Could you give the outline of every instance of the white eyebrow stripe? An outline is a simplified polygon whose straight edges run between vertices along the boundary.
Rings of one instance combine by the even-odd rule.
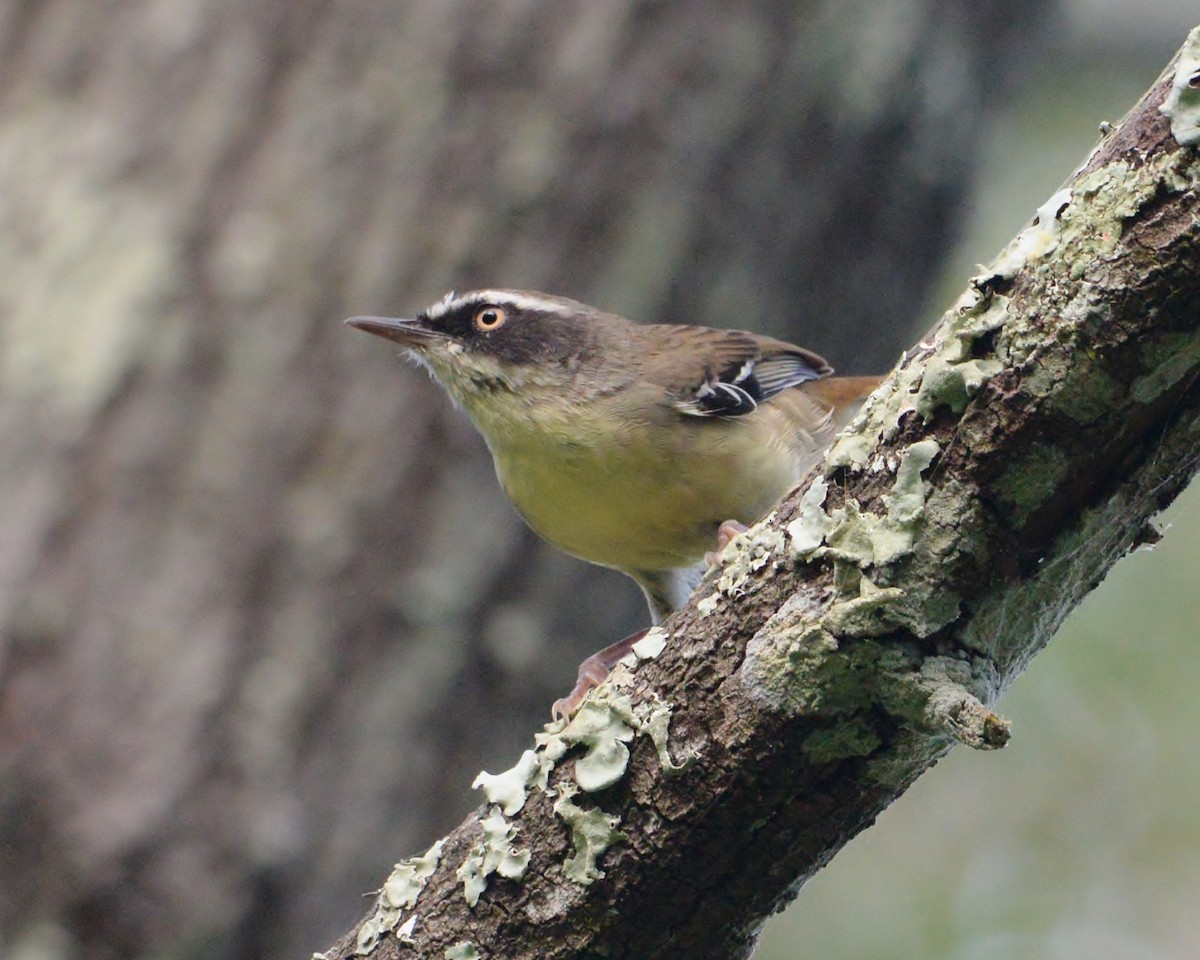
[[[453,291],[449,291],[444,297],[423,311],[430,319],[438,318],[451,310],[456,301],[463,299]]]
[[[569,312],[569,307],[554,299],[540,297],[534,294],[495,289],[486,289],[466,292],[457,295],[452,291],[425,311],[431,319],[435,319],[458,308],[467,303],[494,303],[498,305],[508,305],[517,309],[564,314]]]

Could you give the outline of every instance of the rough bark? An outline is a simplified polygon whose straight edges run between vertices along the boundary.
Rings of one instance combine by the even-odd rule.
[[[1149,521],[1187,485],[1200,464],[1200,40],[1199,27],[1166,73],[1003,253],[978,276],[931,333],[910,350],[849,432],[835,443],[821,468],[766,521],[734,544],[685,608],[663,625],[669,641],[604,688],[569,726],[551,725],[513,772],[481,783],[489,801],[424,859],[397,867],[368,920],[325,956],[562,958],[583,956],[725,958],[749,956],[761,922],[956,741],[983,748],[1002,746],[1009,730],[988,706],[1050,638],[1066,614],[1132,546],[1157,536]],[[588,829],[595,862],[580,859]]]
[[[423,376],[340,328],[344,315],[412,310],[453,288],[485,283],[550,288],[638,317],[769,329],[822,351],[846,372],[867,372],[891,360],[902,344],[900,304],[920,303],[960,211],[975,139],[1035,40],[1045,3],[926,0],[894,4],[416,0],[400,4],[290,0],[249,2],[0,2],[0,300],[0,952],[32,931],[53,930],[64,954],[87,958],[192,955],[287,956],[337,935],[394,856],[451,827],[470,808],[463,782],[512,748],[569,684],[579,658],[643,621],[642,599],[620,578],[567,561],[534,541],[501,499],[480,441]]]

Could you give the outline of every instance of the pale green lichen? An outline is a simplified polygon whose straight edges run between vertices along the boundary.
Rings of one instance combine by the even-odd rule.
[[[987,274],[989,278],[1009,279],[1031,262],[1046,257],[1058,247],[1062,236],[1060,219],[1072,200],[1072,190],[1064,188],[1056,192],[1038,209],[1035,217],[1025,229],[1020,232],[988,267]]]
[[[665,648],[670,636],[665,630],[658,626],[652,626],[642,638],[633,644],[629,653],[618,662],[630,668],[636,667],[638,663],[657,658]]]
[[[882,518],[877,520],[873,534],[875,565],[885,565],[892,563],[911,552],[917,525],[924,514],[928,486],[921,476],[940,450],[936,440],[928,438],[909,445],[902,453],[891,492],[883,497],[888,513]]]
[[[946,627],[960,615],[961,600],[957,592],[945,588],[942,568],[956,564],[963,556],[982,555],[987,549],[981,523],[970,516],[981,508],[972,491],[957,483],[943,483],[928,492],[920,525],[922,543],[909,556],[904,579],[906,591],[904,602],[891,604],[885,613],[889,626],[907,631],[918,637],[927,637]],[[980,542],[971,542],[971,532],[979,537]]]
[[[411,944],[416,943],[413,934],[418,918],[416,914],[413,914],[402,924],[396,928],[395,935],[397,939],[406,944]]]
[[[888,518],[898,525],[911,524],[922,516],[924,509],[927,487],[921,476],[941,449],[935,439],[929,438],[910,444],[902,453],[892,491],[882,498],[888,509]]]
[[[996,292],[988,283],[993,279],[985,272],[971,278],[966,289],[943,317],[938,334],[938,342],[944,344],[943,350],[955,350],[954,356],[961,361],[970,358],[972,344],[986,335],[1003,329],[1010,318],[1008,297]]]
[[[513,845],[518,829],[504,817],[499,807],[493,806],[488,815],[481,822],[483,837],[469,851],[466,859],[456,872],[456,877],[463,885],[467,906],[474,907],[487,887],[489,878],[493,873],[509,879],[518,879],[524,875],[531,855],[528,849],[518,850]]]
[[[623,689],[631,679],[630,670],[640,662],[656,658],[665,647],[670,635],[660,627],[653,627],[633,647],[631,653],[620,661],[605,684],[591,692],[571,718],[550,723],[535,738],[535,750],[526,750],[513,768],[499,774],[479,773],[472,786],[483,790],[489,803],[497,805],[505,816],[513,816],[523,808],[532,788],[549,794],[548,778],[556,763],[573,747],[582,746],[586,752],[575,764],[575,780],[588,793],[603,789],[617,782],[626,770],[629,758],[628,742],[638,733],[644,733],[652,739],[667,771],[675,770],[665,747],[671,709],[659,701],[634,707],[633,701]]]
[[[549,769],[575,747],[584,747],[586,752],[575,764],[574,777],[576,784],[586,792],[595,792],[611,786],[620,780],[628,767],[629,749],[627,745],[635,735],[645,735],[651,739],[667,773],[683,767],[671,762],[666,747],[671,711],[669,706],[656,698],[635,706],[626,689],[632,678],[627,665],[622,661],[614,669],[605,683],[590,692],[576,713],[568,720],[547,724],[543,731],[535,735],[536,749]]]
[[[390,907],[404,909],[413,905],[428,879],[434,872],[439,862],[444,841],[439,840],[430,847],[424,855],[407,859],[397,864],[385,882],[381,892],[383,901]]]
[[[1181,51],[1173,73],[1171,87],[1159,109],[1170,121],[1172,135],[1181,145],[1192,146],[1200,143],[1200,27],[1196,27],[1189,34]]]
[[[696,607],[698,613],[701,619],[709,616],[713,613],[720,607],[721,599],[721,595],[718,591],[714,591],[697,602]]]
[[[975,344],[983,336],[1004,326],[1008,319],[1007,300],[982,286],[984,278],[975,278],[980,285],[969,289],[945,316],[940,327],[918,351],[927,354],[919,364],[906,357],[889,378],[890,393],[886,388],[863,409],[856,431],[839,435],[826,455],[827,469],[841,468],[854,471],[886,469],[886,464],[870,458],[879,442],[894,439],[909,414],[915,411],[927,422],[941,405],[959,413],[985,383],[1004,368],[998,359],[974,356]],[[810,514],[809,524],[817,518]]]
[[[790,541],[792,557],[799,559],[804,557],[821,546],[825,537],[833,527],[834,521],[824,510],[823,505],[828,492],[828,485],[823,476],[818,475],[812,482],[801,498],[797,517],[787,525],[786,531]]]
[[[913,406],[926,422],[930,420],[938,407],[946,406],[956,413],[961,413],[970,399],[979,391],[986,382],[1003,368],[1003,364],[996,359],[974,359],[955,361],[936,355],[926,363],[924,373]]]
[[[538,749],[552,766],[576,747],[583,747],[587,752],[574,763],[574,783],[568,781],[558,785],[559,799],[553,808],[571,827],[575,852],[563,867],[569,878],[580,883],[589,883],[596,878],[595,859],[607,847],[622,837],[616,828],[620,818],[597,809],[584,811],[570,800],[581,791],[593,793],[615,785],[624,775],[628,767],[630,755],[628,744],[637,735],[649,737],[665,773],[675,774],[689,766],[695,759],[692,755],[674,763],[667,748],[671,713],[670,706],[657,698],[635,705],[625,690],[632,678],[627,665],[619,662],[604,684],[589,693],[583,704],[569,721],[550,724],[534,738]],[[659,646],[657,638],[650,647]]]
[[[387,931],[381,927],[379,919],[374,915],[364,920],[357,931],[354,953],[363,957],[373,951],[381,938]]]
[[[864,514],[857,500],[848,500],[844,506],[837,509],[830,515],[834,523],[825,538],[826,547],[811,552],[812,557],[827,556],[863,569],[875,563],[875,534],[880,518],[874,515]]]
[[[570,829],[574,854],[563,863],[564,873],[569,880],[585,886],[606,875],[597,866],[597,860],[612,844],[623,839],[623,835],[616,828],[620,818],[595,808],[585,810],[572,801],[577,791],[568,785],[554,805],[554,812],[564,820]]]
[[[595,792],[611,786],[620,780],[628,766],[629,756],[628,742],[632,740],[635,734],[632,704],[627,696],[605,699],[588,697],[560,734],[562,741],[566,744],[583,746],[587,752],[575,763],[575,779],[581,789],[588,792]]]
[[[1170,189],[1188,190],[1196,174],[1196,161],[1183,170],[1178,156],[1164,153],[1137,167],[1125,161],[1114,161],[1079,178],[1068,191],[1059,191],[1040,208],[1034,222],[991,267],[983,269],[913,356],[902,361],[883,393],[864,409],[860,430],[837,437],[826,457],[827,468],[880,470],[886,466],[870,458],[879,441],[893,438],[909,413],[915,411],[928,420],[941,405],[959,412],[986,382],[1006,367],[1024,363],[1036,352],[1044,353],[1045,337],[1041,324],[1021,324],[1009,331],[1012,304],[997,288],[997,281],[1010,280],[1020,269],[1037,265],[1064,277],[1046,292],[1046,300],[1058,310],[1059,330],[1104,323],[1104,312],[1087,298],[1087,275],[1116,253],[1128,221],[1167,184]],[[1064,390],[1074,375],[1071,369],[1031,371],[1046,380],[1046,391],[1067,415],[1088,423],[1112,386],[1099,371],[1088,391]],[[1189,362],[1182,359],[1138,387],[1149,395]],[[981,336],[998,331],[993,355],[979,356],[977,345]]]
[[[829,607],[824,618],[824,627],[838,636],[847,637],[865,637],[882,635],[894,626],[886,617],[887,610],[905,598],[907,591],[897,587],[876,588],[866,576],[860,578],[859,584],[861,592],[858,597],[836,602]]]
[[[472,942],[464,941],[444,949],[444,960],[479,960],[480,954],[476,946]]]
[[[865,466],[871,453],[882,434],[882,427],[877,423],[869,420],[862,428],[851,433],[843,433],[836,438],[826,454],[826,464],[832,468],[843,468],[859,470]]]
[[[776,514],[772,513],[743,533],[735,537],[719,556],[714,591],[698,603],[697,610],[702,618],[711,614],[717,607],[721,599],[742,596],[752,575],[777,562],[783,557],[786,540],[783,532],[769,527]]]
[[[525,804],[529,787],[535,786],[545,790],[549,772],[552,766],[543,753],[532,750],[525,750],[515,766],[495,776],[481,771],[471,785],[476,789],[482,788],[489,803],[498,805],[506,816],[512,816],[519,812]]]
[[[857,501],[849,500],[822,520],[815,516],[825,497],[821,491],[813,495],[796,529],[802,548],[796,559],[828,558],[834,562],[834,602],[806,601],[801,593],[789,600],[749,643],[742,673],[747,687],[785,711],[807,713],[824,711],[823,702],[813,690],[832,697],[842,711],[860,695],[863,672],[871,667],[861,658],[877,656],[869,644],[856,644],[849,653],[840,651],[837,638],[867,639],[889,633],[901,625],[926,634],[922,607],[929,599],[914,600],[904,588],[877,585],[868,572],[891,565],[912,553],[918,527],[925,521],[930,485],[922,478],[940,451],[936,441],[930,438],[911,444],[900,453],[891,490],[881,498],[886,511],[883,515],[865,512]],[[864,728],[839,737],[823,735],[809,745],[815,756],[854,755],[873,749],[871,730]]]
[[[366,955],[373,951],[381,938],[393,930],[401,939],[410,937],[416,921],[415,914],[402,924],[403,911],[413,906],[429,878],[434,872],[439,862],[444,841],[437,841],[423,855],[407,859],[397,864],[383,886],[374,911],[360,926],[356,934],[355,954]]]
[[[1157,202],[1162,190],[1187,190],[1198,175],[1198,160],[1192,154],[1162,152],[1139,164],[1116,159],[1078,179],[1074,185],[1075,199],[1063,221],[1063,242],[1052,271],[1039,295],[1047,310],[1056,313],[1056,339],[1067,343],[1077,330],[1089,331],[1107,323],[1108,311],[1091,292],[1089,280],[1093,274],[1103,278],[1106,271],[1105,262],[1116,256],[1128,223],[1145,205]],[[1042,380],[1043,395],[1074,392],[1064,389],[1091,370],[1064,356],[1057,368],[1046,354],[1046,332],[1042,323],[1021,323],[997,339],[996,354],[1010,365],[1023,364],[1037,354],[1039,363],[1031,375]],[[1058,401],[1070,407],[1071,399]],[[1072,372],[1071,367],[1080,367],[1080,373]],[[1152,392],[1152,382],[1144,386]],[[1086,394],[1080,401],[1087,406]]]
[[[632,679],[624,664],[618,664],[605,684],[590,693],[584,704],[570,722],[551,725],[534,737],[540,749],[555,762],[574,746],[585,746],[589,752],[576,764],[575,781],[581,789],[590,792],[606,788],[619,780],[627,768],[629,752],[626,746],[633,734],[647,736],[654,745],[664,772],[675,773],[689,766],[696,758],[689,756],[676,763],[671,759],[667,747],[671,707],[656,696],[635,706],[624,689]]]
[[[862,569],[894,563],[911,551],[918,523],[923,514],[927,487],[922,475],[939,451],[938,443],[930,438],[911,444],[902,453],[891,491],[883,497],[887,512],[882,516],[864,512],[856,500],[851,500],[827,515],[821,509],[826,490],[820,490],[805,504],[800,517],[788,527],[790,537],[795,526],[796,535],[792,542],[792,557],[800,560],[826,556]]]
[[[653,628],[634,646],[633,653],[617,664],[604,683],[590,692],[572,718],[551,722],[535,738],[535,749],[525,751],[515,767],[498,775],[480,773],[473,786],[483,789],[492,807],[482,823],[484,838],[472,848],[457,874],[469,905],[474,906],[486,888],[491,873],[519,880],[529,864],[530,851],[513,849],[517,829],[504,817],[523,810],[531,788],[553,795],[548,778],[555,765],[577,747],[585,751],[574,763],[573,781],[558,784],[555,812],[567,820],[575,840],[575,852],[564,868],[571,879],[586,884],[597,877],[595,858],[621,836],[615,829],[619,818],[597,810],[585,811],[573,803],[561,803],[581,791],[593,793],[615,785],[629,768],[629,743],[639,734],[651,739],[664,772],[674,774],[691,764],[693,756],[675,764],[668,749],[671,708],[655,696],[635,706],[626,688],[632,683],[632,669],[641,661],[659,656],[670,636],[660,628]]]
[[[669,638],[669,633],[660,627],[656,626],[649,629],[644,637],[633,644],[632,651],[639,661],[654,659],[658,657],[664,649]]]
[[[647,711],[639,711],[640,728],[638,732],[649,737],[655,748],[659,761],[664,773],[675,774],[687,769],[696,759],[695,755],[685,756],[678,764],[671,758],[668,748],[669,726],[672,712],[668,703],[658,701]]]
[[[1099,261],[1108,259],[1116,252],[1123,234],[1123,221],[1132,216],[1151,198],[1143,194],[1137,185],[1142,175],[1124,161],[1115,161],[1078,179],[1073,187],[1080,202],[1064,226],[1062,264],[1070,281],[1078,280]]]

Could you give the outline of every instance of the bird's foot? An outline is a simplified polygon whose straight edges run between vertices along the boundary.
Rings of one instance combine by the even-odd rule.
[[[566,719],[577,710],[588,692],[602,683],[607,677],[616,663],[629,653],[634,645],[648,633],[649,627],[634,633],[588,657],[579,666],[576,684],[567,696],[556,701],[552,706],[552,716],[555,720]]]
[[[721,554],[735,537],[747,531],[748,527],[736,520],[730,519],[720,524],[717,533],[717,550],[705,553],[705,566],[710,567],[715,565]]]

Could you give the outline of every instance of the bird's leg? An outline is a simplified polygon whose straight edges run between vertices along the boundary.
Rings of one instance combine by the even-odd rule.
[[[720,555],[735,537],[747,531],[748,527],[736,520],[730,519],[719,524],[717,535],[717,550],[706,553],[705,558],[706,566],[711,567],[716,563]]]
[[[589,691],[604,681],[618,661],[629,653],[634,645],[648,633],[648,628],[634,633],[588,657],[580,664],[576,684],[567,696],[556,701],[552,706],[552,715],[555,720],[567,718],[578,708]],[[735,537],[747,531],[748,527],[737,520],[729,519],[718,526],[716,550],[705,554],[705,566],[713,566],[720,554]],[[674,605],[665,606],[659,594],[652,589],[648,573],[635,576],[646,593],[656,622],[672,610]]]
[[[617,662],[629,653],[634,645],[648,633],[649,627],[632,634],[588,657],[579,666],[576,684],[567,696],[556,701],[552,706],[552,715],[555,720],[567,718],[579,707],[587,693],[605,680]]]

